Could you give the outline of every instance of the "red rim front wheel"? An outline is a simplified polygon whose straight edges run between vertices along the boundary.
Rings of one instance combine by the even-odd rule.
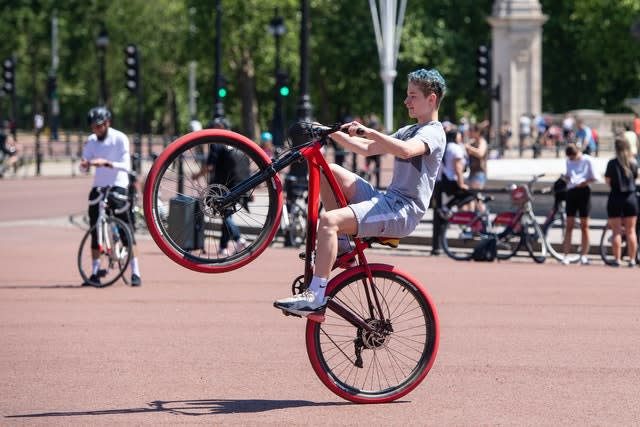
[[[209,129],[187,134],[168,146],[156,160],[147,177],[143,199],[145,216],[149,232],[160,249],[175,262],[192,270],[209,273],[218,273],[236,269],[252,261],[268,247],[278,229],[282,205],[281,184],[277,175],[233,198],[233,202],[221,207],[216,202],[228,194],[240,182],[265,170],[272,161],[257,144],[245,137],[230,131]]]
[[[358,403],[383,403],[395,400],[409,393],[423,381],[434,363],[438,347],[439,337],[438,317],[431,299],[416,280],[388,265],[372,264],[370,268],[377,298],[383,311],[382,315],[371,310],[370,304],[375,298],[371,289],[366,293],[368,279],[364,268],[360,267],[347,270],[332,280],[328,286],[327,295],[344,309],[354,314],[371,326],[371,331],[354,325],[328,308],[323,323],[307,320],[306,333],[307,351],[314,370],[322,382],[333,392],[344,399]]]

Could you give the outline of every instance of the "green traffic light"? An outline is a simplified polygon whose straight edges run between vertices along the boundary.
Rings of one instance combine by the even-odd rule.
[[[218,94],[220,98],[222,98],[226,97],[227,93],[227,90],[224,88],[219,88],[218,90]]]
[[[280,89],[280,95],[285,97],[289,95],[289,88],[286,86],[282,86]]]

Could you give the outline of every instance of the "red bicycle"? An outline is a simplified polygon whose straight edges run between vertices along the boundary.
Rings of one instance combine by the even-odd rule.
[[[321,151],[330,134],[340,130],[340,124],[329,127],[298,122],[290,131],[293,147],[272,161],[254,141],[231,131],[209,129],[188,134],[178,139],[161,154],[149,172],[144,193],[144,209],[150,233],[163,252],[180,265],[200,272],[221,273],[242,267],[256,258],[267,248],[278,231],[283,200],[280,172],[295,162],[306,161],[309,169],[306,247],[304,257],[304,274],[293,280],[292,291],[300,293],[313,274],[321,176],[326,177],[340,205],[346,207],[346,200]],[[324,315],[307,318],[306,326],[306,347],[311,364],[320,380],[333,392],[344,399],[360,403],[380,403],[392,401],[406,395],[424,380],[435,360],[439,341],[439,328],[436,310],[424,286],[413,277],[391,265],[368,263],[364,251],[375,243],[394,245],[397,241],[353,238],[351,252],[342,255],[335,263],[334,269],[355,257],[356,263],[332,278],[327,287],[328,305]],[[212,152],[226,150],[226,166],[250,171],[247,180],[228,184],[190,179],[208,161],[213,164]],[[241,236],[230,250],[220,251],[218,240],[222,233],[229,232],[227,218],[232,219]],[[192,221],[172,218],[185,213],[184,206],[195,206]],[[194,238],[194,228],[202,231],[203,236]]]

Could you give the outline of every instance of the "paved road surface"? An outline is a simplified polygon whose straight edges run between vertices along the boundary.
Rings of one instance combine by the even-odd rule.
[[[440,313],[441,343],[436,363],[424,383],[400,402],[383,405],[353,405],[334,396],[316,379],[305,353],[302,320],[284,317],[270,306],[274,298],[284,295],[300,267],[295,250],[273,247],[244,269],[222,275],[206,275],[188,271],[168,260],[149,239],[140,238],[141,265],[144,283],[138,290],[120,283],[105,289],[82,289],[74,260],[82,230],[67,223],[67,214],[82,211],[90,182],[86,178],[0,181],[0,408],[0,426],[193,425],[273,426],[294,425],[368,426],[531,425],[639,425],[640,417],[640,270],[614,269],[600,265],[565,267],[553,262],[539,266],[524,258],[502,263],[469,263],[396,251],[372,251],[371,259],[400,266],[426,283]]]

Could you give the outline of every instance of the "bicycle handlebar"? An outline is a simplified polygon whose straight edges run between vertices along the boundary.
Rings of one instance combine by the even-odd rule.
[[[89,205],[92,206],[97,204],[101,201],[106,199],[111,192],[112,187],[109,186],[105,187],[96,187],[96,191],[98,192],[98,197],[89,200]],[[114,197],[123,200],[127,202],[119,209],[115,209],[112,211],[116,214],[120,214],[128,210],[130,206],[130,202],[127,196],[116,193],[112,193]]]
[[[346,123],[338,123],[328,126],[322,125],[318,123],[304,122],[296,122],[289,128],[289,134],[295,146],[300,146],[309,143],[313,141],[322,139],[336,132],[341,131],[348,134],[348,130],[342,126]],[[358,128],[356,132],[357,135],[364,135],[364,128]]]

